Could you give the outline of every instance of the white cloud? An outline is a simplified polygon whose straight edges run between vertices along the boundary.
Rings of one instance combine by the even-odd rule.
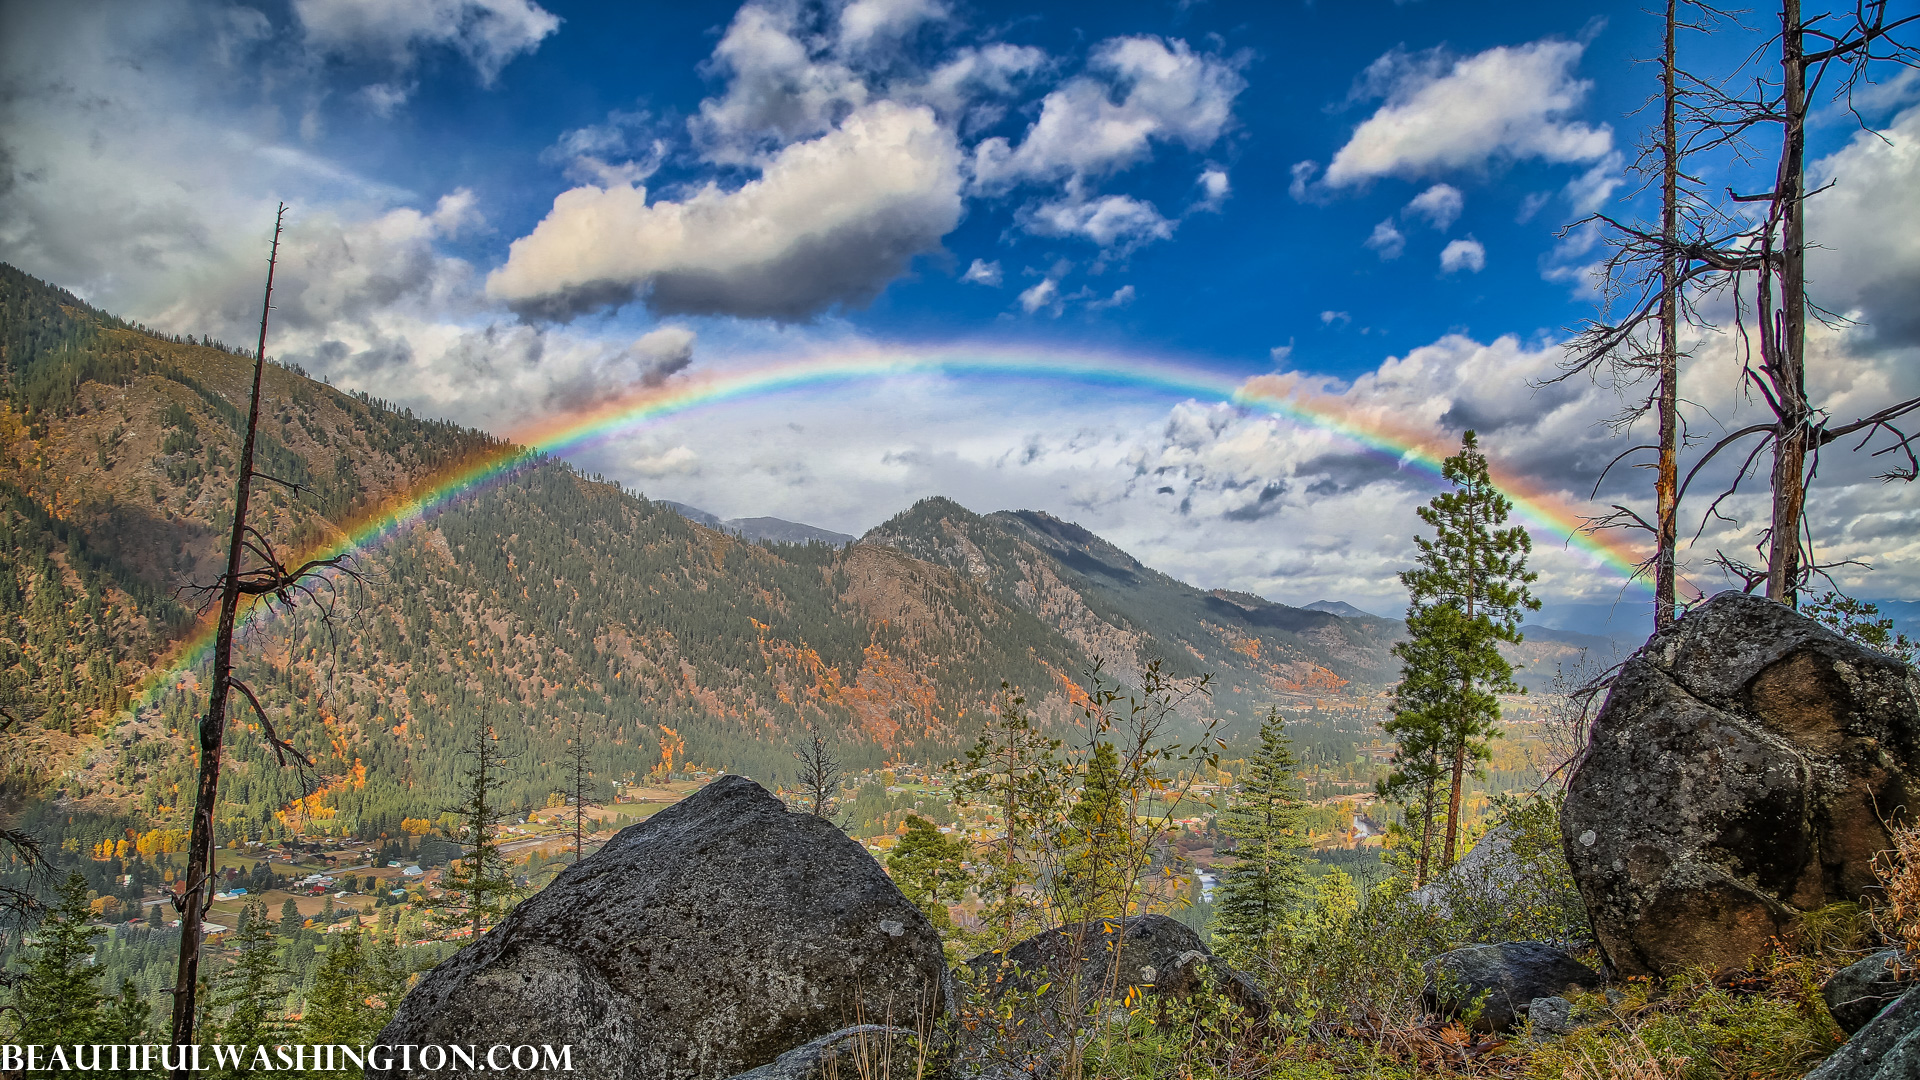
[[[1366,242],[1365,246],[1375,251],[1383,261],[1396,259],[1403,254],[1405,246],[1405,237],[1396,227],[1393,221],[1390,217],[1377,224]]]
[[[1094,299],[1089,301],[1088,308],[1095,310],[1110,309],[1129,305],[1136,297],[1136,291],[1134,286],[1130,284],[1117,289],[1109,296],[1103,299]]]
[[[1612,151],[1588,171],[1568,182],[1564,191],[1576,215],[1584,217],[1602,209],[1626,180],[1622,170],[1625,158],[1617,151]]]
[[[1411,200],[1403,211],[1409,217],[1423,219],[1434,228],[1443,231],[1447,230],[1460,215],[1464,206],[1464,196],[1458,189],[1448,184],[1440,183],[1430,187]]]
[[[651,133],[652,117],[644,111],[631,112],[614,110],[604,123],[565,131],[540,157],[545,162],[564,165],[567,178],[604,189],[643,183],[659,169],[670,149],[667,139]]]
[[[468,59],[484,84],[490,85],[513,58],[533,51],[560,26],[560,19],[531,0],[293,0],[293,10],[309,47],[322,54],[367,59],[387,64],[399,72],[411,72],[423,48],[450,47]],[[409,93],[396,83],[367,88],[390,109]]]
[[[711,70],[729,75],[724,95],[703,101],[689,127],[711,161],[727,164],[748,164],[763,150],[822,135],[873,97],[865,81],[843,58],[815,46],[805,21],[811,13],[796,4],[747,3],[738,10],[708,63]]]
[[[562,193],[534,232],[512,244],[508,261],[488,277],[488,295],[532,315],[559,318],[641,297],[654,311],[803,319],[836,304],[866,304],[917,255],[932,250],[961,217],[959,155],[951,132],[937,124],[930,109],[879,102],[853,113],[836,129],[811,141],[788,145],[769,160],[760,177],[731,192],[711,183],[683,199],[648,202],[645,189],[581,187]]]
[[[1229,175],[1224,169],[1214,166],[1209,166],[1201,174],[1197,182],[1202,190],[1202,197],[1193,209],[1212,212],[1218,211],[1231,191]]]
[[[1319,170],[1318,163],[1310,160],[1295,163],[1290,169],[1289,195],[1296,201],[1307,202],[1315,200],[1314,180]]]
[[[1040,48],[997,42],[983,46],[963,48],[933,69],[919,83],[907,82],[895,88],[900,99],[932,105],[944,117],[952,118],[963,130],[983,128],[999,121],[1006,111],[1001,102],[1016,95],[1025,81],[1048,67],[1048,56]]]
[[[1270,349],[1270,359],[1276,368],[1283,367],[1290,361],[1294,348],[1294,344],[1291,339],[1287,345],[1275,346]]]
[[[1148,241],[1170,239],[1176,224],[1163,217],[1151,203],[1120,195],[1107,195],[1087,201],[1068,200],[1039,204],[1025,212],[1028,230],[1043,235],[1084,238],[1104,248],[1130,249]]]
[[[1819,183],[1831,181],[1834,187],[1808,200],[1809,264],[1810,292],[1815,301],[1835,311],[1850,312],[1864,322],[1863,332],[1881,346],[1920,346],[1920,232],[1912,224],[1920,219],[1920,106],[1904,111],[1881,133],[1858,132],[1844,148],[1812,165]]]
[[[1064,307],[1059,294],[1058,282],[1050,276],[1018,294],[1017,303],[1028,315],[1044,310],[1057,317]]]
[[[1231,120],[1234,100],[1246,84],[1233,61],[1194,52],[1183,40],[1163,41],[1155,36],[1110,39],[1095,48],[1087,66],[1105,78],[1075,77],[1045,97],[1039,115],[1016,148],[1005,138],[986,139],[975,148],[973,170],[975,183],[984,191],[1001,191],[1021,182],[1064,181],[1078,185],[1149,159],[1153,142],[1177,142],[1197,151],[1214,144]]]
[[[975,258],[960,279],[964,283],[978,284],[998,288],[1003,282],[1003,274],[1001,265],[998,261],[988,262],[979,258]]]
[[[1320,319],[1323,325],[1332,325],[1336,323],[1347,326],[1352,320],[1351,314],[1345,311],[1323,310],[1320,314]]]
[[[936,0],[853,0],[840,11],[837,43],[846,52],[856,52],[896,42],[924,23],[944,19],[948,14],[946,6]]]
[[[1326,168],[1326,182],[1333,187],[1352,186],[1381,176],[1418,176],[1441,171],[1478,167],[1495,158],[1539,158],[1555,162],[1584,162],[1602,157],[1612,149],[1612,130],[1564,118],[1582,103],[1591,84],[1572,75],[1584,47],[1578,43],[1547,40],[1514,47],[1497,47],[1446,65],[1418,64],[1391,65],[1384,82],[1385,104],[1359,126]]]
[[[1440,257],[1440,265],[1443,273],[1453,273],[1464,269],[1477,273],[1484,269],[1486,261],[1485,246],[1472,237],[1452,241],[1443,250]]]

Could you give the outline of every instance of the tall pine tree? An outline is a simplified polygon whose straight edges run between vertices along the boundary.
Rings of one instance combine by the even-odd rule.
[[[1304,831],[1295,777],[1298,767],[1277,708],[1270,708],[1259,730],[1259,743],[1248,761],[1239,787],[1219,821],[1221,831],[1234,839],[1234,864],[1224,870],[1214,920],[1215,937],[1228,951],[1253,949],[1279,922],[1298,897],[1303,881]]]
[[[88,1044],[100,1040],[102,994],[98,985],[100,969],[94,965],[95,939],[106,932],[103,928],[87,925],[91,916],[86,879],[74,872],[57,889],[55,903],[38,930],[32,961],[12,1003],[18,1032],[23,1042],[44,1045]]]
[[[506,782],[506,755],[497,731],[484,716],[476,723],[471,743],[461,752],[468,759],[463,784],[463,802],[453,811],[461,817],[464,852],[447,874],[443,886],[452,895],[447,914],[439,918],[440,925],[447,930],[465,926],[475,941],[512,906],[513,882],[499,843],[497,828],[506,820],[505,797],[500,790]]]
[[[1521,642],[1520,618],[1540,606],[1527,587],[1538,575],[1525,568],[1532,541],[1523,527],[1503,528],[1513,504],[1496,489],[1474,431],[1467,430],[1460,452],[1444,461],[1443,476],[1455,489],[1436,496],[1417,513],[1435,532],[1434,538],[1415,537],[1420,553],[1415,567],[1399,575],[1411,595],[1407,618],[1409,638],[1393,650],[1404,663],[1395,716],[1385,727],[1403,741],[1402,750],[1436,749],[1449,771],[1442,866],[1452,865],[1459,833],[1463,785],[1468,768],[1491,755],[1486,742],[1498,734],[1498,694],[1518,691],[1511,666],[1498,650],[1499,644]]]
[[[284,1006],[287,989],[286,974],[279,961],[277,939],[264,901],[256,897],[250,900],[242,911],[234,940],[237,955],[216,980],[215,1004],[226,1012],[218,1034],[222,1042],[244,1046],[269,1045],[279,1041],[286,1028]]]

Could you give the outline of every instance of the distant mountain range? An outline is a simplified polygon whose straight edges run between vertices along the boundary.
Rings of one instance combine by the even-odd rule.
[[[1322,612],[1348,618],[1357,618],[1376,619],[1381,617],[1362,610],[1344,601],[1328,600],[1319,600],[1304,606],[1304,610]]]
[[[754,542],[767,541],[783,543],[819,543],[834,546],[843,546],[854,541],[855,537],[810,525],[772,517],[758,517],[726,519],[687,504],[668,500],[653,500],[692,521],[713,529],[726,532]]]

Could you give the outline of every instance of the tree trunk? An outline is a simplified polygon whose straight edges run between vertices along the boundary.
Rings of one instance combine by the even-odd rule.
[[[1431,849],[1436,815],[1435,810],[1437,779],[1433,774],[1429,773],[1422,804],[1422,827],[1416,878],[1416,886],[1423,886],[1426,882],[1429,874]]]
[[[1805,391],[1804,167],[1806,106],[1800,0],[1782,0],[1782,111],[1783,143],[1774,199],[1780,224],[1779,261],[1779,306],[1772,325],[1763,325],[1762,332],[1774,339],[1771,379],[1780,410],[1772,482],[1772,518],[1768,552],[1767,597],[1795,605],[1800,574],[1800,535],[1805,496],[1805,475],[1811,413]]]
[[[212,666],[209,706],[199,732],[199,777],[192,820],[189,857],[175,902],[181,914],[181,938],[173,998],[171,1042],[179,1047],[193,1044],[199,983],[198,964],[203,918],[214,882],[212,828],[223,748],[224,732],[231,681],[234,628],[240,596],[239,579],[245,547],[250,488],[264,368],[264,352],[278,243],[285,206],[277,214],[268,270],[247,425],[236,471],[235,506]],[[172,1071],[173,1080],[187,1080],[189,1073],[184,1067]]]
[[[1677,324],[1678,320],[1677,199],[1678,178],[1677,97],[1675,89],[1677,0],[1667,0],[1662,75],[1663,103],[1662,156],[1662,224],[1663,246],[1661,276],[1659,381],[1657,407],[1659,429],[1658,472],[1655,484],[1656,502],[1655,631],[1666,629],[1674,620],[1676,593],[1678,398]]]
[[[1466,747],[1464,739],[1455,746],[1452,763],[1449,802],[1446,821],[1442,869],[1450,867],[1454,864],[1462,795]]]

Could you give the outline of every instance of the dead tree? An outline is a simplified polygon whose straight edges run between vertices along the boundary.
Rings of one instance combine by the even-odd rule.
[[[34,887],[51,874],[52,869],[46,858],[38,837],[27,831],[0,827],[0,871],[22,872],[24,880],[14,883],[0,881],[0,932],[14,925],[23,926],[38,916],[42,908]],[[20,723],[19,718],[4,707],[0,707],[0,734]],[[4,976],[0,976],[0,985],[5,985]]]
[[[573,810],[573,834],[574,860],[577,864],[584,856],[586,808],[590,792],[591,774],[583,730],[584,714],[576,713],[573,735],[567,750],[567,769],[569,780],[569,797]]]
[[[806,811],[816,817],[829,818],[833,812],[844,774],[841,762],[833,752],[831,745],[816,727],[809,727],[809,739],[793,754],[800,766],[797,777]]]
[[[1595,497],[1614,464],[1643,451],[1653,450],[1655,508],[1652,521],[1622,503],[1588,523],[1592,530],[1626,528],[1652,534],[1655,550],[1639,570],[1654,577],[1656,630],[1672,624],[1678,600],[1679,455],[1685,437],[1679,392],[1681,322],[1700,323],[1699,313],[1689,305],[1689,289],[1699,290],[1701,273],[1712,270],[1683,258],[1684,237],[1706,239],[1725,224],[1700,195],[1697,182],[1684,171],[1695,133],[1682,129],[1681,115],[1696,93],[1696,80],[1679,66],[1678,36],[1681,29],[1705,33],[1727,19],[1718,10],[1693,0],[1667,0],[1664,12],[1657,135],[1643,142],[1633,169],[1659,191],[1659,225],[1630,224],[1598,212],[1568,228],[1601,227],[1613,252],[1604,265],[1608,314],[1588,322],[1569,343],[1569,357],[1555,383],[1579,374],[1609,373],[1623,392],[1651,374],[1654,385],[1613,419],[1615,428],[1625,430],[1651,412],[1658,423],[1656,443],[1633,446],[1615,458],[1595,484]]]
[[[171,1039],[176,1046],[194,1043],[201,927],[215,890],[213,825],[230,695],[236,692],[250,703],[261,721],[262,733],[283,766],[289,758],[309,769],[314,763],[280,736],[251,688],[232,674],[235,627],[242,605],[258,602],[291,610],[301,598],[320,600],[317,589],[329,587],[334,573],[351,573],[348,554],[297,562],[284,557],[248,517],[252,481],[257,477],[300,491],[300,486],[254,470],[265,360],[265,348],[277,252],[286,206],[277,209],[246,427],[237,465],[233,520],[225,572],[213,584],[196,589],[208,603],[218,600],[218,616],[207,711],[198,729],[199,776],[195,794],[187,865],[172,901],[181,918],[181,940],[173,1000]],[[173,1071],[174,1080],[187,1080],[185,1068]]]
[[[1742,358],[1741,388],[1763,400],[1772,418],[1728,433],[1701,454],[1671,497],[1676,508],[1695,478],[1723,452],[1754,439],[1734,476],[1702,514],[1696,540],[1732,498],[1766,451],[1772,450],[1770,521],[1758,544],[1764,563],[1755,567],[1720,551],[1713,561],[1752,590],[1764,586],[1767,596],[1791,605],[1809,578],[1832,569],[1818,562],[1805,514],[1807,492],[1818,470],[1820,450],[1837,441],[1859,435],[1856,451],[1882,439],[1872,454],[1905,458],[1879,478],[1910,481],[1920,477],[1920,459],[1900,420],[1920,407],[1918,397],[1839,424],[1807,397],[1805,347],[1808,316],[1832,318],[1809,298],[1806,285],[1805,208],[1812,195],[1805,180],[1805,132],[1813,102],[1850,99],[1874,63],[1920,67],[1920,52],[1895,36],[1898,29],[1920,20],[1920,15],[1888,21],[1886,0],[1860,0],[1847,17],[1829,11],[1806,17],[1798,0],[1781,0],[1778,77],[1756,76],[1746,97],[1725,89],[1730,83],[1693,76],[1673,63],[1677,157],[1712,151],[1744,158],[1767,131],[1779,132],[1771,190],[1744,195],[1727,189],[1724,203],[1693,190],[1683,168],[1674,176],[1679,227],[1652,229],[1597,216],[1610,231],[1615,267],[1658,264],[1660,272],[1642,279],[1642,302],[1620,323],[1591,325],[1576,342],[1573,368],[1582,371],[1634,348],[1668,309],[1697,317],[1700,297],[1728,295]],[[1658,528],[1623,506],[1596,524]],[[1753,203],[1762,207],[1756,216],[1742,210]]]

